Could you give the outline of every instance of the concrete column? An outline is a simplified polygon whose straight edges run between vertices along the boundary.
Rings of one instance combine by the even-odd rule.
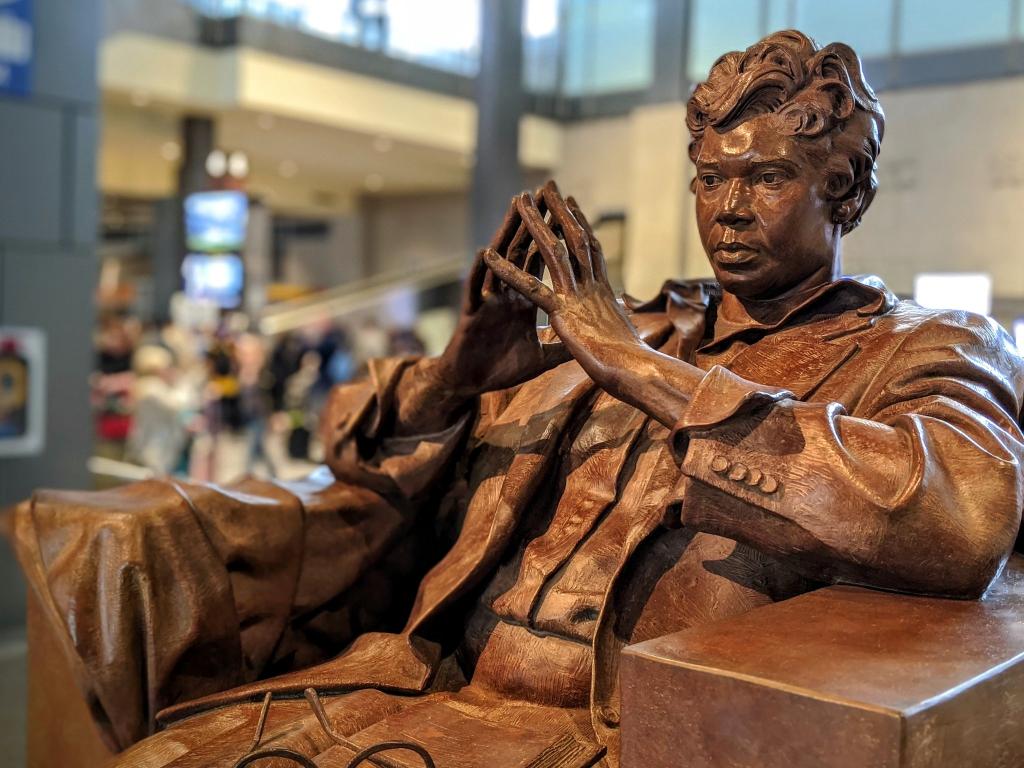
[[[481,0],[481,53],[480,70],[477,81],[477,100],[478,112],[476,158],[472,182],[471,245],[474,249],[486,243],[502,218],[512,195],[523,189],[523,181],[518,159],[519,123],[523,111],[521,22],[522,18],[522,0]]]
[[[658,0],[655,10],[654,67],[654,75],[652,84],[648,92],[648,99],[651,103],[684,101],[688,98],[689,86],[686,71],[690,20],[691,16],[690,3],[682,0]]]
[[[267,206],[259,202],[255,202],[250,206],[245,246],[241,255],[245,270],[245,282],[242,308],[253,321],[257,321],[267,302],[267,287],[272,282],[273,216]]]
[[[47,337],[46,430],[44,447],[40,455],[0,458],[0,508],[28,497],[36,487],[88,488],[90,479],[87,466],[93,443],[93,425],[89,402],[88,379],[93,366],[94,295],[97,285],[96,241],[98,197],[96,187],[97,108],[96,58],[100,21],[100,0],[34,0],[33,69],[27,96],[0,96],[0,291],[0,324],[41,328]],[[0,629],[24,624],[24,586],[6,542],[0,545]]]
[[[182,160],[179,170],[179,194],[183,197],[191,193],[204,190],[207,186],[206,159],[215,147],[215,124],[211,118],[199,116],[187,116],[182,119],[181,127]]]
[[[181,286],[181,267],[186,249],[184,227],[184,199],[188,194],[205,189],[207,185],[206,158],[215,146],[215,124],[210,117],[187,116],[182,119],[180,129],[180,141],[182,148],[182,159],[178,171],[178,191],[176,195],[158,202],[155,213],[155,224],[151,247],[153,271],[154,320],[160,324],[170,319],[170,298]]]

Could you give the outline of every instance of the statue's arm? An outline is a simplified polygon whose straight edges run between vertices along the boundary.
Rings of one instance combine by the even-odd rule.
[[[871,384],[858,411],[867,417],[852,417],[837,403],[808,403],[785,398],[764,405],[763,388],[715,368],[697,390],[675,436],[684,453],[679,494],[682,522],[793,559],[821,578],[901,590],[964,597],[979,596],[999,572],[1014,543],[1024,499],[1024,439],[1019,428],[1024,372],[1008,338],[980,317],[957,323],[950,315],[912,331]]]
[[[473,422],[479,398],[449,393],[431,374],[432,359],[389,358],[370,361],[368,375],[361,380],[336,387],[331,394],[321,420],[326,462],[336,477],[384,494],[398,493],[408,498],[422,494],[434,486],[449,467]]]

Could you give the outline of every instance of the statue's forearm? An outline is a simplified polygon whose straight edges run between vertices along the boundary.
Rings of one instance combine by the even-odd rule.
[[[704,372],[688,363],[657,351],[645,345],[632,344],[618,350],[618,354],[607,356],[614,360],[614,364],[604,363],[592,372],[588,371],[600,386],[619,399],[632,405],[671,429],[677,424],[688,407],[693,391],[703,378]]]
[[[424,358],[404,371],[395,391],[395,436],[404,436],[438,433],[451,426],[474,401],[474,397],[459,391],[449,383],[441,372],[436,358]]]

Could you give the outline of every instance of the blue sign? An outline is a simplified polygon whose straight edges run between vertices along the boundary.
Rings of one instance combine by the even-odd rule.
[[[0,93],[11,93],[24,95],[30,93],[33,49],[32,0],[0,0]]]

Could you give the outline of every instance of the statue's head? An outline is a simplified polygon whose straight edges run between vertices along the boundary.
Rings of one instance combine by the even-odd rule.
[[[773,33],[745,50],[726,53],[715,62],[706,81],[697,86],[687,105],[687,123],[692,138],[688,153],[698,169],[693,183],[700,236],[716,275],[726,290],[743,298],[769,299],[831,279],[839,266],[839,239],[859,224],[877,189],[876,163],[884,128],[884,114],[872,90],[863,77],[860,61],[853,49],[837,42],[822,48],[798,31]]]

